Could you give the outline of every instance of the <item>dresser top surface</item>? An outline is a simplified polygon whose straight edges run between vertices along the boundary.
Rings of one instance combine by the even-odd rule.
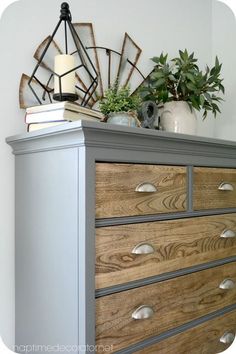
[[[171,133],[150,129],[128,127],[126,126],[109,124],[84,120],[64,124],[49,128],[47,128],[32,132],[28,132],[8,137],[6,140],[10,145],[14,142],[25,140],[31,140],[43,138],[57,135],[59,136],[63,133],[68,134],[76,132],[81,132],[92,131],[96,130],[97,136],[102,133],[103,137],[118,134],[118,135],[123,134],[124,138],[135,136],[141,139],[149,137],[150,138],[158,138],[158,140],[181,141],[211,145],[226,146],[236,147],[236,141],[227,140],[191,135],[182,134],[178,133]]]
[[[97,161],[117,161],[137,163],[151,163],[189,165],[231,167],[236,169],[236,141],[231,141],[195,136],[167,132],[141,128],[137,128],[87,121],[85,120],[68,123],[53,127],[10,137],[6,139],[7,143],[11,146],[15,155],[20,155],[55,150],[62,150],[70,148],[80,148],[81,154],[85,146],[87,152],[86,156],[92,156]]]

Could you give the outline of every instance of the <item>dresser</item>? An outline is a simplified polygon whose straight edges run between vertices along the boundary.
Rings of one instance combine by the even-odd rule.
[[[7,143],[11,145],[15,157],[16,229],[16,348],[23,353],[27,344],[28,353],[75,353],[202,354],[215,354],[225,350],[233,343],[236,332],[236,142],[219,140],[83,121],[7,138]]]

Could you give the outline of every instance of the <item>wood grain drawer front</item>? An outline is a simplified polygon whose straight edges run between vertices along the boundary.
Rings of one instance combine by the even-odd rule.
[[[129,216],[176,212],[182,211],[186,210],[186,167],[133,164],[96,163],[96,218],[103,218]]]
[[[194,170],[194,179],[193,200],[193,204],[194,210],[210,209],[223,208],[229,208],[236,207],[236,169],[207,168],[196,167]]]
[[[231,343],[224,343],[224,334],[231,334],[232,340],[236,333],[236,313],[234,312],[219,317],[202,324],[194,328],[188,330],[182,333],[169,338],[156,344],[139,351],[134,352],[137,354],[213,354],[220,353],[224,351],[230,347]]]
[[[152,276],[203,263],[236,255],[236,214],[223,215],[168,221],[163,221],[98,228],[96,231],[96,289],[123,283]]]
[[[161,333],[229,305],[236,303],[236,289],[234,285],[236,281],[236,264],[232,263],[199,272],[154,284],[102,297],[96,300],[96,344],[101,345],[111,345],[115,351]],[[134,319],[134,317],[140,317],[140,319]],[[230,289],[219,288],[225,287]]]

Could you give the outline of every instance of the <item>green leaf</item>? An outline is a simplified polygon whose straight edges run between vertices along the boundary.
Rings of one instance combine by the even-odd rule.
[[[176,79],[173,74],[171,74],[167,77],[171,80],[169,81],[176,82]]]
[[[150,76],[150,77],[152,80],[156,80],[160,78],[164,77],[164,73],[161,71],[156,71],[158,72],[153,72]]]
[[[194,76],[190,73],[186,73],[186,77],[193,83],[195,83],[195,81]]]
[[[181,61],[185,61],[185,59],[184,52],[180,50],[179,52],[180,56],[180,58],[183,60]]]
[[[186,87],[191,91],[195,91],[196,89],[195,85],[191,84],[193,83],[188,82],[187,84],[186,82]]]
[[[212,101],[211,97],[209,93],[205,92],[204,95],[205,99],[209,102],[211,103]]]
[[[168,54],[164,55],[165,54],[161,53],[160,57],[159,60],[160,58],[160,62],[163,66],[165,64],[167,60]]]
[[[208,87],[207,91],[208,89],[208,92],[214,92],[219,91],[217,89],[212,86],[213,87]]]
[[[159,88],[161,86],[166,82],[165,78],[161,78],[155,82],[154,85],[155,88]]]
[[[210,71],[210,76],[214,75],[216,70],[216,68],[214,66]]]
[[[200,105],[203,106],[204,106],[205,99],[204,95],[200,95],[200,99],[199,97],[200,101]]]
[[[212,76],[210,76],[209,80],[208,78],[208,83],[211,84],[214,82],[215,82],[216,78],[214,75]]]
[[[157,64],[159,64],[160,60],[160,58],[158,57],[154,57],[150,59]]]
[[[207,110],[205,108],[203,115],[203,120],[205,120],[207,116]]]
[[[223,101],[224,101],[224,99],[220,97],[218,97],[213,94],[211,98],[213,98],[211,99],[218,102]]]
[[[184,62],[188,62],[187,61],[189,58],[188,53],[186,48],[184,51],[184,52],[180,50],[179,51],[180,57]]]
[[[199,104],[197,101],[196,97],[194,96],[190,96],[190,99],[193,106],[195,108],[198,110],[200,109]]]
[[[225,94],[225,89],[223,85],[221,83],[219,86],[220,91],[224,94]]]
[[[179,86],[184,97],[186,94],[186,90],[187,92],[185,84],[183,83],[182,82]]]
[[[196,59],[194,59],[194,53],[193,51],[189,57],[189,59],[196,61]]]
[[[168,64],[164,64],[163,67],[163,71],[164,75],[169,75],[170,68]]]
[[[168,91],[166,90],[162,90],[164,91],[161,91],[159,95],[159,99],[164,103],[167,102],[168,98],[169,94],[168,96]]]
[[[220,113],[221,113],[221,112],[217,104],[213,103],[212,104],[212,108],[213,106],[214,110]]]

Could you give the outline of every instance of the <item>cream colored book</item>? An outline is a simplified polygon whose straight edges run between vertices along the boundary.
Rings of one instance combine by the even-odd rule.
[[[51,127],[64,124],[68,124],[69,122],[65,120],[66,121],[61,121],[38,123],[32,123],[28,124],[27,129],[28,133],[29,132],[40,130],[42,129]]]
[[[72,102],[65,101],[61,102],[44,105],[41,105],[27,108],[26,110],[25,121],[27,124],[34,123],[50,122],[59,121],[74,121],[84,119],[88,120],[99,121],[103,118],[103,114],[101,112],[84,107]]]

